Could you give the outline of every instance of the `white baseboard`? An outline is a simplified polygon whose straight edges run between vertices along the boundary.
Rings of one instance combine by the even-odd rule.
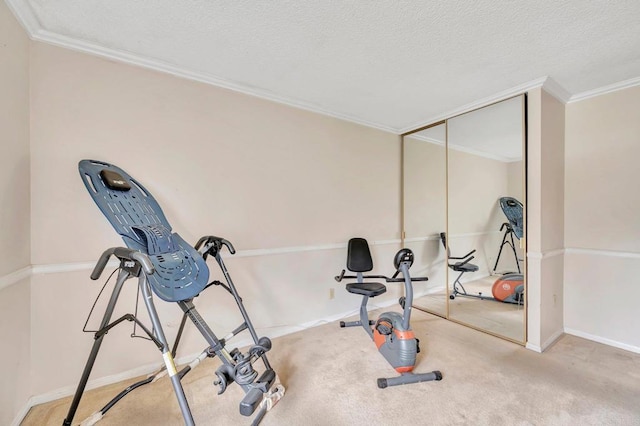
[[[11,426],[19,426],[26,416],[31,408],[32,407],[37,404],[33,404],[31,400],[34,398],[30,398],[25,404],[21,410],[16,414],[16,416],[10,425]]]
[[[571,335],[579,337],[599,343],[625,350],[636,353],[640,353],[640,347],[627,344],[599,336],[587,333],[582,331],[569,328],[565,328],[564,332]]]
[[[542,351],[546,350],[549,347],[566,332],[561,328],[562,329],[558,330],[550,337],[544,342],[542,343],[541,347]]]
[[[538,353],[542,353],[542,351],[543,351],[541,347],[537,345],[535,345],[529,342],[527,342],[525,346],[525,348],[533,351]]]

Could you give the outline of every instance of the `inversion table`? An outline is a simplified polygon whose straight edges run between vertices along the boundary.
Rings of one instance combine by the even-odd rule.
[[[144,187],[120,168],[100,161],[84,160],[79,163],[80,175],[90,195],[124,241],[126,247],[110,248],[102,254],[91,275],[92,280],[98,280],[112,255],[120,261],[117,278],[99,329],[94,336],[94,343],[63,425],[71,425],[104,337],[111,328],[126,320],[133,322],[142,329],[161,351],[164,364],[159,372],[127,388],[82,424],[92,424],[99,420],[112,406],[133,389],[156,380],[166,374],[170,378],[185,424],[193,426],[194,422],[180,379],[206,357],[218,357],[222,363],[216,371],[215,385],[219,385],[218,394],[222,394],[230,383],[235,382],[243,388],[245,395],[239,405],[240,414],[251,417],[259,406],[252,424],[258,424],[266,413],[284,395],[284,387],[277,382],[277,377],[265,354],[272,348],[268,337],[258,337],[221,257],[221,248],[226,247],[232,255],[235,251],[233,245],[225,239],[213,236],[202,237],[193,248],[173,231],[158,203]],[[211,285],[221,286],[233,296],[244,320],[236,329],[222,339],[218,338],[195,308],[193,299]],[[152,324],[151,330],[130,313],[112,322],[111,317],[124,282],[133,277],[138,277],[138,285]],[[187,318],[191,320],[209,345],[196,359],[178,372],[175,365],[174,358]],[[154,305],[153,294],[166,302],[176,302],[183,311],[182,321],[171,351]],[[244,330],[249,330],[253,343],[245,354],[235,348],[229,351],[225,347],[230,339]],[[209,270],[205,261],[209,255],[215,258],[227,283],[215,280],[209,283]],[[259,377],[253,365],[259,358],[265,366]]]
[[[503,237],[493,270],[496,271],[502,251],[505,245],[511,246],[515,259],[518,271],[521,274],[521,270],[515,246],[514,235],[519,240],[523,237],[523,206],[521,202],[514,198],[510,197],[500,197],[499,203],[504,214],[509,221],[504,223],[500,226],[500,231],[504,231]]]

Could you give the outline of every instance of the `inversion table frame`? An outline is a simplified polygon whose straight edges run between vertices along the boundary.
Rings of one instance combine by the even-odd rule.
[[[502,242],[499,251],[493,270],[494,274],[497,269],[502,251],[505,245],[509,245],[511,247],[516,263],[517,269],[519,274],[521,273],[520,260],[518,257],[515,246],[514,235],[519,241],[523,235],[523,206],[521,202],[514,198],[510,197],[500,197],[499,203],[503,212],[509,221],[502,224],[499,231],[504,231]]]
[[[230,242],[222,238],[211,236],[202,237],[194,247],[189,246],[178,234],[171,232],[171,228],[158,204],[144,187],[119,168],[110,164],[91,160],[82,160],[79,165],[80,173],[87,188],[97,204],[128,246],[108,249],[101,255],[90,277],[95,281],[99,278],[112,255],[119,259],[120,263],[116,282],[99,328],[94,337],[94,343],[63,425],[71,425],[104,337],[111,328],[126,320],[136,322],[162,352],[164,364],[162,371],[130,386],[119,394],[98,412],[85,421],[92,424],[99,420],[110,408],[133,389],[157,379],[166,373],[170,378],[185,424],[195,425],[180,379],[205,358],[218,356],[223,363],[216,371],[217,380],[213,383],[219,386],[218,394],[223,393],[229,384],[235,381],[244,389],[245,395],[239,406],[240,414],[250,416],[261,406],[252,423],[257,425],[266,413],[284,395],[284,386],[276,384],[277,377],[266,356],[271,347],[271,341],[266,337],[258,337],[221,257],[221,249],[225,245],[232,255],[236,251]],[[194,306],[193,298],[210,285],[219,285],[232,294],[244,319],[243,323],[222,339],[218,339]],[[124,282],[138,276],[138,285],[152,324],[151,331],[132,314],[127,314],[112,322],[111,318]],[[173,359],[188,316],[209,345],[195,360],[178,372]],[[177,303],[184,312],[172,351],[167,341],[153,301],[153,293],[164,300]],[[237,349],[228,351],[225,346],[228,340],[244,330],[249,330],[254,343],[244,355]],[[227,283],[216,281],[208,283],[209,274],[205,259],[210,255],[214,257],[221,269]],[[260,358],[264,365],[264,372],[259,376],[253,365]]]

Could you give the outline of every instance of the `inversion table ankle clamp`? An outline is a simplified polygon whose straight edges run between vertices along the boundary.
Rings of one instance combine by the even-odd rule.
[[[258,424],[265,414],[284,394],[284,387],[276,382],[277,378],[265,355],[271,348],[271,341],[265,337],[258,337],[220,255],[223,245],[234,255],[235,250],[229,241],[218,237],[209,236],[201,238],[194,248],[173,232],[159,205],[144,187],[120,168],[104,162],[84,160],[79,163],[80,175],[91,196],[128,247],[109,248],[102,254],[90,278],[97,280],[113,254],[120,260],[119,274],[89,357],[64,424],[69,426],[73,419],[103,339],[108,330],[124,320],[135,321],[163,353],[164,367],[158,373],[129,387],[88,419],[88,424],[93,424],[127,393],[141,385],[154,381],[165,373],[170,377],[185,423],[192,426],[194,422],[180,379],[206,357],[218,356],[222,362],[216,373],[219,394],[223,393],[229,384],[235,381],[247,393],[240,403],[240,414],[250,416],[260,406],[252,424]],[[203,290],[213,284],[222,286],[233,296],[245,321],[223,339],[218,339],[197,311],[192,301]],[[138,277],[140,290],[153,326],[151,331],[134,316],[128,313],[110,324],[110,319],[124,282],[131,277]],[[187,317],[193,322],[210,346],[178,373],[173,360]],[[177,303],[183,311],[183,318],[172,350],[170,350],[153,303],[152,292],[165,301]],[[248,329],[255,344],[244,354],[237,349],[228,352],[224,345],[236,335]],[[208,256],[215,257],[227,282],[215,281],[208,284],[209,270],[205,262]],[[252,365],[259,359],[263,361],[265,369],[260,377]]]

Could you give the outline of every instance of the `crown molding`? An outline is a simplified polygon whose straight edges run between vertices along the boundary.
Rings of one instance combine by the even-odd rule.
[[[640,77],[630,79],[626,80],[616,83],[599,88],[588,91],[582,92],[571,96],[568,103],[572,103],[594,97],[629,88],[637,86],[640,86]]]
[[[447,119],[490,105],[527,92],[533,89],[542,87],[548,78],[545,76],[502,91],[495,94],[464,105],[444,113],[433,116],[427,120],[423,120],[400,130],[401,134],[409,133],[416,130]]]
[[[446,145],[444,141],[441,141],[437,139],[420,135],[418,133],[414,133],[414,134],[405,135],[406,138],[410,138],[419,140],[425,142],[444,147]]]
[[[512,162],[521,161],[521,158],[514,158],[506,157],[489,153],[471,148],[466,147],[454,144],[449,144],[448,148],[452,150],[463,152],[477,156],[494,160],[507,163]],[[443,147],[446,147],[445,143],[436,139],[414,134],[406,136],[407,137],[419,140],[428,143]]]
[[[41,24],[26,0],[5,0],[5,2],[14,15],[27,32],[30,38],[33,38],[34,34],[41,30]]]
[[[566,90],[558,83],[552,78],[548,76],[542,86],[545,91],[564,104],[568,103],[572,95]]]
[[[489,153],[471,148],[454,144],[449,144],[448,148],[455,151],[464,152],[473,155],[505,163],[509,163],[513,162],[522,161],[522,158],[518,158],[506,157],[494,154]]]
[[[398,134],[408,133],[416,129],[495,103],[540,87],[560,101],[567,104],[612,92],[640,85],[639,77],[572,95],[549,76],[541,77],[437,115],[407,127],[400,129],[366,120],[358,117],[329,110],[321,106],[305,102],[216,77],[205,73],[200,73],[159,60],[142,56],[126,51],[108,48],[92,43],[54,33],[43,28],[39,20],[26,0],[5,0],[6,4],[33,40],[144,68],[211,85],[292,107],[391,133]]]
[[[334,118],[391,133],[397,134],[398,130],[392,127],[373,122],[354,116],[331,111],[317,105],[286,97],[235,82],[223,79],[204,73],[194,71],[159,60],[146,57],[123,50],[108,48],[89,42],[54,33],[47,30],[39,29],[31,34],[32,40],[49,44],[111,60],[160,72],[182,78],[203,83],[269,101]]]

